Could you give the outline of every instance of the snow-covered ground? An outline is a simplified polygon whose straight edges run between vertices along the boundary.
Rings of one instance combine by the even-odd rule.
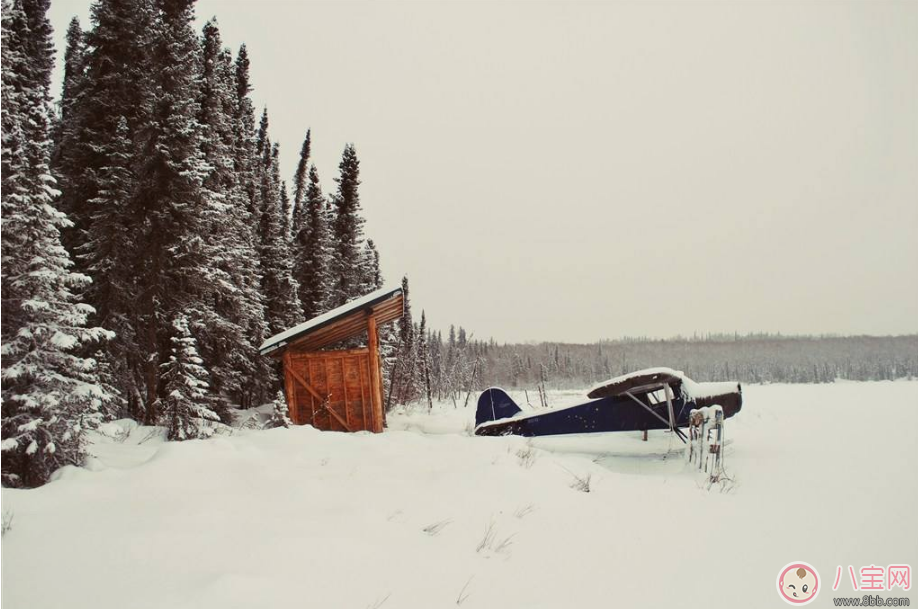
[[[645,444],[632,434],[570,442],[469,437],[475,397],[466,409],[448,404],[391,416],[384,435],[325,433],[306,427],[246,432],[200,441],[166,444],[156,429],[111,423],[96,438],[89,467],[64,469],[55,481],[37,490],[2,490],[2,510],[14,519],[2,542],[2,600],[4,609],[87,608],[96,609],[278,607],[406,608],[669,607],[778,607],[775,578],[785,564],[802,560],[816,567],[823,583],[814,607],[831,607],[836,566],[906,563],[918,568],[918,382],[840,383],[829,385],[744,386],[744,410],[727,423],[726,469],[734,482],[709,489],[683,462],[679,442],[660,432]],[[552,406],[575,403],[581,392],[551,393]],[[846,576],[835,596],[857,596]],[[572,488],[573,481],[590,477],[589,493]],[[882,596],[918,596],[897,589]]]

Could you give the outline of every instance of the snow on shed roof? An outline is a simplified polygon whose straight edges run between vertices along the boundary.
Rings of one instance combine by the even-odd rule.
[[[402,298],[402,287],[392,289],[383,288],[369,293],[361,297],[273,336],[264,341],[260,347],[260,354],[265,355],[271,353],[294,341],[301,340],[313,333],[334,323],[367,309],[372,309],[390,300]],[[392,319],[385,319],[378,323],[384,323]]]

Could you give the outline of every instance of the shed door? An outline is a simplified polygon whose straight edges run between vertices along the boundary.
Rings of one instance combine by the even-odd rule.
[[[369,354],[368,350],[351,350],[344,352],[323,352],[307,355],[292,355],[286,364],[288,395],[292,420],[298,424],[310,424],[319,429],[337,431],[375,430],[370,387]]]

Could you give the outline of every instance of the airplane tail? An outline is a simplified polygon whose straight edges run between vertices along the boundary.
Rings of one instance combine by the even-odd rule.
[[[476,427],[486,422],[512,417],[522,410],[505,391],[499,388],[492,387],[484,391],[480,396],[478,401],[475,421]]]

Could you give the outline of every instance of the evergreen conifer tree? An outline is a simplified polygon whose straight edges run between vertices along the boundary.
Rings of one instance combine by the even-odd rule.
[[[142,255],[138,248],[138,232],[130,223],[131,206],[130,202],[138,187],[132,170],[133,148],[127,119],[120,116],[114,133],[109,136],[106,148],[107,158],[96,174],[94,184],[95,196],[86,203],[88,228],[84,236],[85,240],[76,250],[83,259],[86,271],[95,279],[86,292],[92,302],[96,302],[100,322],[118,336],[109,347],[115,359],[125,361],[138,349],[138,338],[134,330],[132,310],[139,290],[136,273],[130,272],[129,267]]]
[[[245,192],[249,212],[255,227],[250,230],[254,243],[257,227],[258,213],[256,199],[258,188],[256,176],[256,170],[259,158],[255,149],[255,121],[254,108],[250,97],[251,89],[249,70],[250,64],[246,44],[240,46],[234,65],[236,94],[236,100],[233,127],[235,140],[234,161],[234,171]]]
[[[246,219],[240,237],[247,242],[246,248],[256,254],[249,256],[252,273],[258,278],[253,281],[253,298],[257,299],[260,313],[252,316],[246,328],[247,342],[255,350],[268,335],[265,296],[262,290],[263,273],[258,245],[260,222],[260,158],[256,152],[256,136],[254,107],[249,95],[251,91],[249,71],[250,62],[245,44],[240,47],[234,66],[235,104],[233,119],[234,149],[234,174],[241,191],[245,209],[241,212]],[[253,369],[251,382],[244,387],[240,398],[241,406],[246,407],[260,403],[267,395],[266,388],[278,382],[275,369],[259,356],[250,360]]]
[[[302,206],[302,220],[295,242],[297,262],[295,267],[296,277],[300,286],[299,296],[305,318],[309,319],[323,313],[331,308],[331,296],[334,283],[330,268],[331,250],[325,213],[325,198],[322,192],[317,169],[312,165],[309,170],[309,181]]]
[[[363,225],[358,188],[360,183],[359,176],[359,161],[353,144],[346,144],[339,166],[338,190],[332,201],[334,212],[332,224],[332,232],[334,243],[334,274],[336,278],[336,284],[333,296],[333,306],[339,306],[362,295],[360,255],[363,236]]]
[[[294,238],[299,234],[303,227],[303,223],[305,218],[305,201],[307,197],[307,193],[309,180],[309,164],[311,152],[311,130],[307,130],[307,133],[301,147],[300,155],[296,170],[294,177],[293,188],[293,199],[291,215],[292,221],[292,228],[291,233]]]
[[[131,172],[139,149],[139,137],[150,121],[153,99],[153,61],[152,42],[155,10],[151,0],[99,0],[91,9],[92,28],[78,38],[73,23],[68,34],[68,46],[65,61],[65,78],[61,101],[62,121],[59,128],[53,168],[62,193],[59,205],[73,223],[73,227],[64,232],[64,243],[75,256],[78,270],[86,270],[93,262],[93,252],[82,248],[88,240],[93,216],[107,211],[98,209],[91,202],[99,195],[101,171],[112,163],[113,147],[123,147],[123,132],[118,132],[121,119],[126,119],[131,152]],[[132,231],[140,219],[117,208],[109,213],[117,218],[126,231]],[[105,303],[90,294],[90,302],[98,309],[103,325],[106,318]],[[125,273],[133,272],[133,261],[118,261],[112,268]],[[92,274],[95,284],[105,283],[109,278]]]
[[[382,281],[380,269],[380,258],[379,253],[372,239],[367,239],[361,252],[360,263],[360,286],[359,293],[365,294],[378,289],[382,287]]]
[[[442,379],[443,375],[442,366],[442,355],[443,345],[441,332],[431,332],[431,336],[429,341],[430,357],[430,365],[433,389],[436,393],[439,400],[442,390]]]
[[[402,288],[404,303],[403,315],[398,322],[399,326],[399,337],[403,347],[410,344],[413,339],[413,318],[411,310],[410,293],[409,282],[407,276],[402,277]]]
[[[280,205],[282,212],[283,234],[285,239],[289,241],[291,236],[292,218],[291,214],[292,210],[286,183],[285,181],[281,181],[279,194],[280,200]]]
[[[447,363],[450,367],[454,363],[457,357],[457,348],[456,331],[455,326],[451,324],[449,330],[447,346]]]
[[[289,428],[293,423],[289,417],[289,412],[286,400],[283,391],[278,391],[272,405],[272,413],[271,417],[267,423],[266,428],[271,429],[281,427]]]
[[[417,386],[421,388],[428,403],[428,408],[432,408],[431,373],[431,360],[426,319],[426,314],[423,309],[421,319],[418,329],[417,338],[417,358],[418,362],[417,369]]]
[[[63,232],[63,241],[73,254],[77,269],[88,273],[93,281],[84,291],[88,301],[97,310],[93,319],[117,336],[105,345],[105,354],[133,413],[140,418],[150,397],[144,391],[144,371],[149,356],[141,346],[142,329],[137,322],[141,286],[137,269],[144,268],[144,218],[139,203],[138,159],[141,155],[141,135],[148,131],[154,98],[152,41],[155,29],[152,0],[101,0],[91,7],[92,28],[79,37],[74,23],[69,30],[64,85],[61,102],[62,117],[53,165],[62,193],[58,205],[74,224]]]
[[[220,252],[213,241],[205,240],[215,219],[221,217],[223,206],[219,194],[204,184],[210,172],[203,145],[204,131],[199,123],[202,67],[200,43],[193,29],[193,0],[158,0],[154,53],[159,63],[154,73],[156,85],[153,110],[146,132],[140,166],[138,170],[141,187],[136,201],[145,229],[141,236],[147,269],[141,276],[137,326],[143,352],[149,354],[144,369],[147,421],[159,419],[155,409],[160,390],[160,365],[168,349],[171,322],[180,313],[187,316],[192,327],[202,332],[221,322],[215,308],[215,297],[226,277],[215,261]]]
[[[62,99],[72,100],[77,95],[78,87],[83,75],[84,65],[85,41],[78,17],[73,17],[69,25],[66,36],[66,47],[64,59],[64,71],[62,93]],[[62,121],[66,122],[68,118],[68,108],[62,107]]]
[[[396,385],[396,396],[399,403],[407,403],[416,397],[417,391],[417,357],[416,330],[411,311],[409,283],[407,276],[402,278],[402,288],[404,300],[404,312],[398,323],[399,331],[399,347],[397,357],[396,370],[393,381]]]
[[[66,46],[64,58],[64,72],[60,106],[60,118],[53,130],[53,140],[57,143],[63,139],[63,131],[72,126],[72,107],[78,93],[85,69],[85,38],[78,18],[74,16],[69,25],[66,36]],[[60,148],[56,146],[52,153],[52,167],[57,165]]]
[[[99,420],[102,408],[114,398],[110,389],[99,382],[96,360],[80,356],[81,350],[112,336],[101,328],[86,327],[92,307],[78,302],[75,292],[89,283],[89,277],[71,271],[72,263],[60,240],[60,230],[70,225],[65,215],[54,208],[55,181],[50,172],[50,105],[49,84],[53,55],[47,0],[16,0],[3,3],[2,10],[2,259],[2,419],[2,484],[29,487],[42,485],[59,466],[80,463],[84,455],[83,432]]]
[[[168,439],[173,440],[184,440],[207,437],[213,434],[213,422],[218,420],[218,416],[212,409],[212,405],[208,390],[208,374],[198,353],[196,340],[191,334],[186,316],[179,314],[172,324],[174,334],[171,338],[171,353],[168,360],[161,365],[164,385],[164,396],[161,404],[155,409],[161,413],[162,424],[168,428]]]
[[[220,209],[209,221],[208,231],[213,249],[213,262],[219,274],[214,296],[215,314],[200,340],[201,353],[210,371],[211,387],[215,393],[232,397],[240,403],[247,403],[251,395],[262,393],[270,382],[271,373],[256,349],[264,336],[264,303],[260,291],[260,275],[253,239],[247,193],[242,179],[246,174],[236,174],[236,128],[237,104],[235,76],[229,51],[223,48],[216,19],[204,25],[202,40],[203,61],[202,90],[199,120],[203,129],[202,146],[210,170],[203,185],[218,198]]]
[[[268,330],[272,335],[281,332],[301,322],[304,316],[299,301],[299,287],[293,276],[293,262],[284,226],[282,203],[280,195],[281,189],[277,146],[271,143],[268,133],[268,116],[266,110],[263,114],[255,149],[262,155],[258,170],[260,185],[257,201],[260,215],[258,249],[262,272],[262,289],[265,299]]]

